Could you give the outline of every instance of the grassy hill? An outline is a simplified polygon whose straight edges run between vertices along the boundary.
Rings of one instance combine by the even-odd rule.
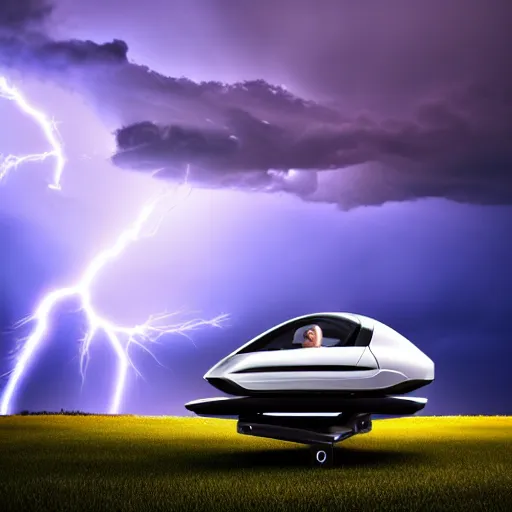
[[[335,466],[329,470],[311,467],[308,447],[236,434],[235,421],[197,418],[109,416],[0,416],[0,510],[73,510],[173,511],[202,510],[336,511],[341,510],[472,510],[512,510],[512,417],[418,417],[374,421],[373,431],[350,439],[337,446]]]

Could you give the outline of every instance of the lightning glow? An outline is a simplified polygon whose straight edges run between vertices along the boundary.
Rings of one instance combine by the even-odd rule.
[[[56,161],[53,173],[52,181],[49,185],[50,189],[60,190],[61,186],[61,178],[65,164],[64,154],[61,143],[59,141],[59,135],[54,121],[47,118],[44,114],[29,103],[17,89],[9,85],[5,77],[0,76],[0,97],[14,102],[21,111],[32,118],[39,126],[42,130],[46,139],[49,143],[52,149],[46,152],[20,156],[10,155],[4,157],[0,154],[0,181],[7,177],[10,172],[15,170],[22,164],[32,162],[40,162],[45,160],[50,157],[54,157]]]
[[[74,297],[79,299],[80,307],[87,321],[87,330],[80,347],[80,371],[83,384],[89,360],[89,350],[92,342],[102,333],[109,342],[117,357],[117,367],[114,390],[110,400],[109,413],[114,414],[119,412],[125,388],[128,370],[131,368],[140,375],[130,358],[129,351],[134,345],[144,350],[154,357],[148,346],[159,341],[164,335],[179,334],[187,336],[188,332],[203,326],[219,327],[229,316],[224,314],[210,320],[195,319],[180,323],[171,323],[171,318],[179,313],[166,313],[150,316],[144,324],[130,326],[117,325],[114,321],[102,316],[95,310],[90,290],[92,285],[104,268],[122,255],[128,246],[156,233],[166,213],[179,203],[176,199],[169,208],[170,191],[165,191],[145,205],[132,225],[122,233],[110,247],[98,253],[86,268],[74,285],[49,292],[41,301],[32,315],[20,321],[17,327],[33,322],[35,326],[31,333],[23,342],[14,366],[2,395],[0,405],[0,414],[8,415],[21,382],[49,333],[51,316],[57,306],[66,300]],[[0,96],[15,102],[18,107],[34,119],[43,129],[45,135],[53,150],[47,153],[17,157],[7,157],[0,165],[0,179],[19,165],[31,161],[40,161],[50,156],[55,156],[58,161],[54,172],[52,188],[59,189],[61,177],[65,161],[64,153],[56,135],[54,125],[47,120],[46,116],[28,104],[21,94],[9,86],[4,78],[0,77]],[[185,191],[183,198],[188,197],[191,190],[186,182],[188,171],[185,180],[185,185],[175,189],[178,195]],[[158,213],[159,206],[167,206],[163,212]],[[155,222],[153,229],[148,229],[153,218]]]

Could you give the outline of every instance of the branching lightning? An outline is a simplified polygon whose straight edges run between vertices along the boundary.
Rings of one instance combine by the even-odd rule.
[[[15,102],[19,109],[34,120],[42,130],[46,139],[53,150],[42,153],[19,156],[11,155],[4,157],[0,154],[0,181],[7,177],[10,172],[15,170],[22,164],[30,162],[40,162],[50,157],[54,157],[56,162],[52,177],[53,181],[49,185],[50,188],[60,190],[61,186],[61,178],[65,164],[64,152],[61,144],[59,140],[59,135],[54,121],[49,119],[40,111],[28,103],[21,93],[15,88],[9,85],[5,77],[0,76],[0,97]]]
[[[158,229],[167,210],[158,214],[159,205],[169,205],[169,191],[165,191],[145,205],[132,225],[122,233],[110,247],[98,253],[88,266],[74,285],[49,292],[41,301],[32,315],[18,322],[17,327],[33,322],[35,326],[31,333],[23,342],[14,366],[2,395],[0,405],[0,414],[8,415],[22,379],[29,370],[32,363],[49,332],[51,315],[59,304],[72,297],[79,298],[81,310],[85,315],[88,327],[80,347],[80,371],[83,383],[89,360],[89,351],[92,341],[102,333],[110,343],[117,357],[117,367],[114,390],[110,401],[109,412],[115,414],[119,412],[124,392],[129,368],[140,374],[132,361],[129,352],[131,347],[136,346],[144,350],[154,357],[148,346],[159,341],[164,335],[179,334],[187,336],[188,332],[203,326],[219,327],[229,316],[224,314],[210,320],[195,319],[182,323],[172,323],[171,319],[179,312],[153,315],[143,324],[132,326],[118,325],[111,320],[98,314],[94,307],[90,291],[93,283],[108,264],[120,257],[130,244],[154,235]],[[55,126],[46,116],[29,104],[17,90],[9,86],[5,78],[0,77],[0,96],[14,102],[24,112],[33,118],[41,127],[48,141],[53,148],[51,152],[16,157],[10,156],[0,162],[0,179],[4,177],[13,169],[24,163],[43,160],[52,155],[57,161],[53,176],[52,188],[60,190],[60,181],[65,161],[63,149],[59,141]],[[175,191],[179,194],[185,191],[183,198],[188,196],[191,190],[186,183]],[[152,229],[148,229],[152,219],[156,222]]]

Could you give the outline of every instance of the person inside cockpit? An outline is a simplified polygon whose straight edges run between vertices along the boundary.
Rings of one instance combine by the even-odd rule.
[[[304,339],[302,346],[304,348],[321,347],[323,335],[322,330],[318,325],[314,325],[306,330],[303,335]]]

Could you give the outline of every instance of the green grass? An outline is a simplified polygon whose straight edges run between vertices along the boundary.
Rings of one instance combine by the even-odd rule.
[[[87,416],[0,417],[0,511],[59,510],[165,511],[206,510],[332,511],[343,510],[432,510],[489,511],[512,510],[512,417],[422,417],[374,421],[373,432],[349,439],[337,447],[334,468],[324,469],[310,466],[309,449],[304,446],[236,434],[235,421],[194,418],[163,418]]]

